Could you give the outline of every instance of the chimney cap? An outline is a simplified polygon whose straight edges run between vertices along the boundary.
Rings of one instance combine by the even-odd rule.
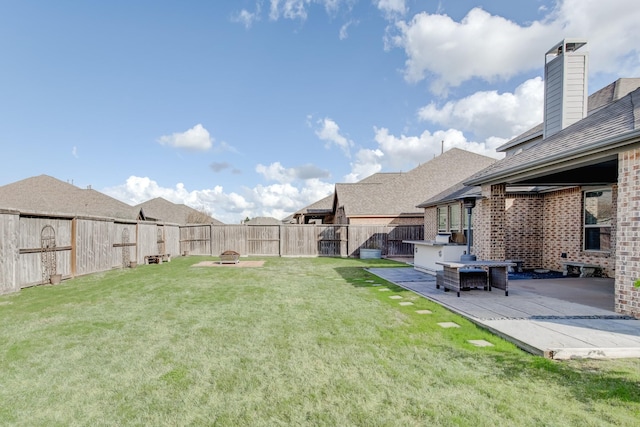
[[[554,45],[553,47],[546,52],[546,56],[551,55],[557,56],[565,52],[570,52],[575,51],[587,44],[587,40],[580,38],[567,38]]]

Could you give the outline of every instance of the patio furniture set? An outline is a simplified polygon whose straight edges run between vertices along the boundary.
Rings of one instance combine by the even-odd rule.
[[[486,291],[491,291],[493,287],[504,290],[506,296],[508,296],[508,272],[509,268],[518,265],[511,261],[439,261],[436,263],[443,266],[442,272],[438,272],[436,279],[436,286],[438,289],[442,286],[445,292],[452,290],[456,292],[458,297],[460,297],[460,291],[475,288],[481,288]]]

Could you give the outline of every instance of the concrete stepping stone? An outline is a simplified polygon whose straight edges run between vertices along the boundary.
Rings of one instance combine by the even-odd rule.
[[[485,340],[468,340],[468,342],[475,346],[480,347],[488,347],[493,346],[493,344]]]
[[[461,326],[453,322],[441,322],[437,324],[443,328],[458,328]]]
[[[378,291],[383,292],[390,291],[390,289],[386,288],[381,288],[379,289],[378,290]]]
[[[433,313],[429,310],[425,310],[427,309],[423,310],[416,310],[416,313],[419,314],[431,314]]]
[[[403,297],[399,295],[393,295],[388,298],[392,299],[402,299]]]
[[[412,302],[405,301],[407,302],[400,302],[399,305],[402,306],[407,306],[414,305],[414,303]]]

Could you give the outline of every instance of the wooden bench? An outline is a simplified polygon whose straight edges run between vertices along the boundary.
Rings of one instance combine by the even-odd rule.
[[[146,264],[160,264],[163,262],[170,262],[171,260],[171,255],[169,254],[159,254],[157,255],[149,255],[144,257],[145,263]]]
[[[563,262],[563,275],[566,276],[576,268],[579,272],[579,277],[583,278],[586,277],[593,277],[596,275],[601,275],[602,271],[602,267],[598,265],[585,263],[581,262]]]

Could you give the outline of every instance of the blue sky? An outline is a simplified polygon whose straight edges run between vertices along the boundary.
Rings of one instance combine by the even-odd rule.
[[[544,53],[562,38],[586,38],[589,52],[589,92],[593,92],[620,77],[640,77],[640,10],[632,0],[553,0],[439,1],[385,0],[71,1],[0,0],[0,142],[2,162],[0,185],[45,173],[83,188],[89,186],[133,205],[158,196],[205,210],[225,223],[237,223],[246,217],[269,216],[281,218],[332,193],[335,182],[355,182],[375,172],[407,171],[436,156],[443,148],[457,147],[499,158],[495,148],[541,121],[542,111]]]

